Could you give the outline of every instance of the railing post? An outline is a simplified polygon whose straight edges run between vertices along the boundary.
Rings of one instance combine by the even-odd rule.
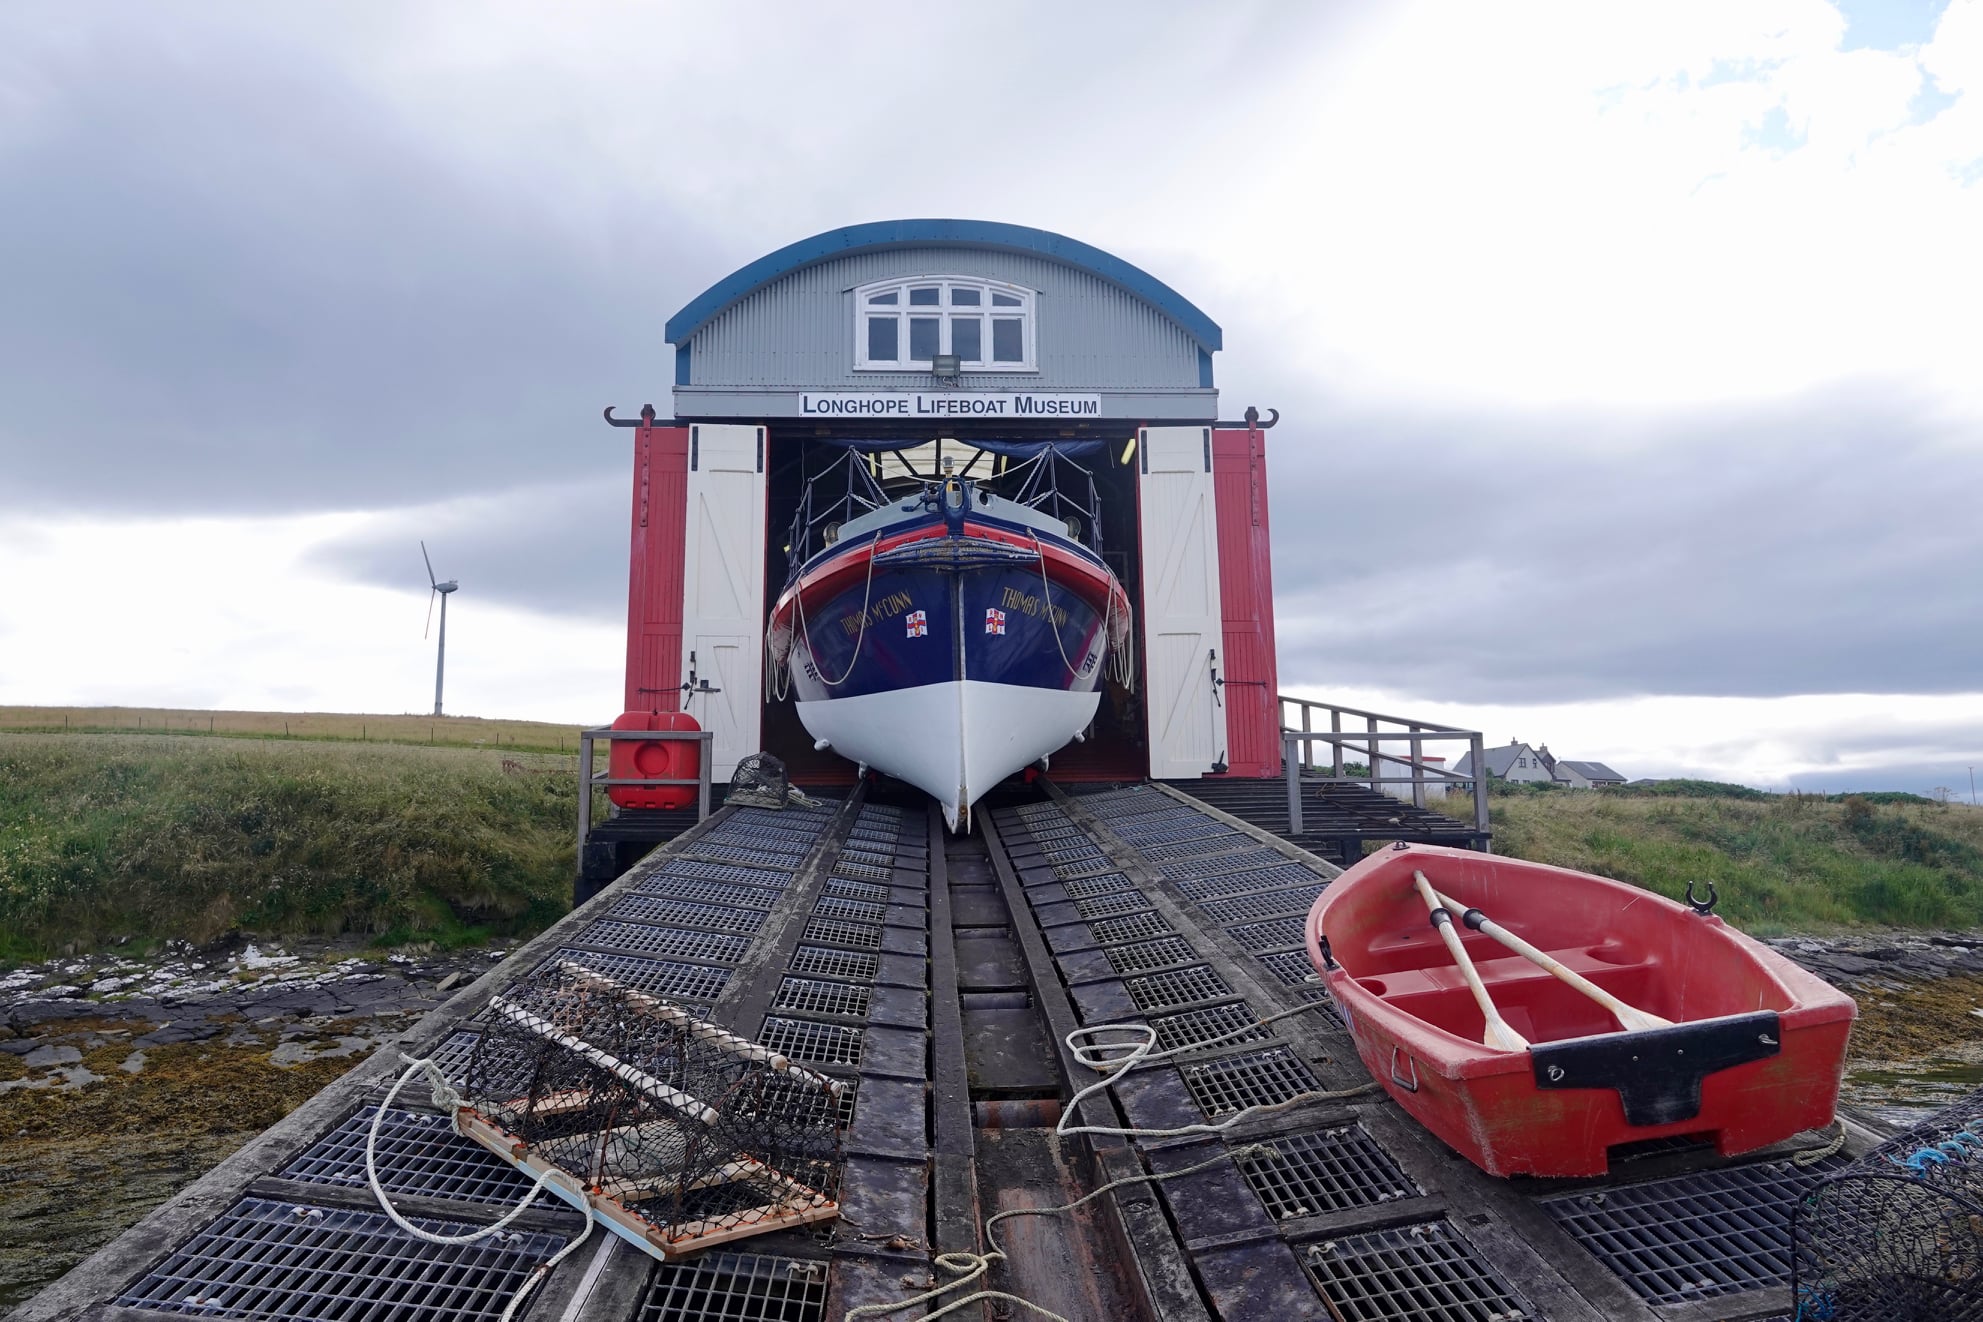
[[[1367,745],[1367,771],[1370,777],[1370,788],[1381,792],[1380,775],[1378,764],[1378,754],[1379,742],[1375,737],[1378,733],[1379,722],[1377,717],[1372,716],[1367,719],[1367,733],[1372,736]]]
[[[1489,811],[1487,797],[1487,769],[1484,762],[1483,738],[1478,732],[1470,737],[1470,761],[1473,777],[1476,830],[1483,836],[1480,845],[1482,852],[1491,852],[1491,844],[1486,837],[1489,820]]]
[[[698,823],[709,817],[712,781],[713,731],[704,730],[698,736],[699,749],[698,766]]]
[[[1413,770],[1412,801],[1415,807],[1422,810],[1426,807],[1425,769],[1423,763],[1422,740],[1418,737],[1421,727],[1415,724],[1409,727],[1414,736],[1410,741],[1410,753]]]
[[[1345,777],[1344,746],[1340,739],[1332,740],[1333,758],[1333,777],[1339,781]],[[1331,707],[1331,732],[1339,736],[1342,732],[1342,714],[1340,709]]]
[[[1311,718],[1312,714],[1312,704],[1304,700],[1301,705],[1302,717],[1302,729],[1304,734],[1312,732]],[[1305,739],[1302,743],[1302,766],[1304,771],[1308,769],[1312,755],[1312,742]]]
[[[578,844],[581,868],[583,868],[583,851],[588,838],[591,824],[593,760],[594,754],[592,731],[581,730],[579,740],[578,793]]]
[[[1306,742],[1291,734],[1284,734],[1283,747],[1284,776],[1286,784],[1290,824],[1289,831],[1290,836],[1299,836],[1303,828],[1300,783],[1301,766],[1298,751],[1298,744]]]

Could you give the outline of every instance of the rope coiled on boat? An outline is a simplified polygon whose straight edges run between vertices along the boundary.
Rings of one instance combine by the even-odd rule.
[[[882,533],[877,531],[870,545],[867,568],[867,576],[860,619],[860,626],[855,645],[846,669],[838,679],[829,680],[822,673],[817,676],[826,687],[837,687],[849,679],[858,660],[865,637],[874,571],[874,553]],[[816,657],[810,639],[809,628],[803,604],[803,586],[794,590],[794,607],[808,659],[816,664]]]
[[[575,1209],[582,1212],[586,1221],[580,1235],[533,1270],[513,1295],[498,1322],[511,1322],[530,1292],[560,1263],[588,1240],[594,1224],[589,1194],[575,1176],[552,1164],[537,1173],[530,1191],[498,1221],[462,1236],[439,1235],[412,1224],[393,1206],[379,1179],[376,1150],[381,1123],[402,1089],[418,1072],[426,1075],[434,1103],[447,1111],[453,1131],[460,1135],[459,1113],[464,1103],[460,1093],[432,1059],[410,1057],[401,1052],[400,1059],[408,1064],[377,1108],[366,1134],[365,1167],[370,1189],[391,1222],[420,1241],[440,1246],[464,1246],[498,1235],[535,1203],[539,1195],[554,1182],[566,1185]]]

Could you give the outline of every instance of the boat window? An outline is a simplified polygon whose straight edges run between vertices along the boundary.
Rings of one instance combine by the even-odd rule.
[[[937,354],[953,354],[966,371],[1031,372],[1037,370],[1034,319],[1035,291],[979,278],[925,276],[876,282],[853,290],[862,323],[855,337],[855,370],[880,371],[930,370]]]

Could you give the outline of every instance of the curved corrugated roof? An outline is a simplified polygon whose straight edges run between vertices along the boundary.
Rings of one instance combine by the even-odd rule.
[[[1093,274],[1148,302],[1176,321],[1206,350],[1222,349],[1222,328],[1181,294],[1141,269],[1097,248],[1049,231],[998,222],[952,219],[908,219],[860,224],[824,232],[783,247],[735,271],[700,294],[666,322],[666,341],[682,345],[712,318],[760,288],[792,272],[845,255],[891,247],[931,247],[986,248],[1035,254]]]

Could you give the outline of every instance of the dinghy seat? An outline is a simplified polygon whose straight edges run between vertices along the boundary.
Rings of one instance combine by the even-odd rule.
[[[1620,1031],[1617,1021],[1607,1011],[1529,960],[1503,951],[1499,946],[1476,947],[1469,941],[1469,955],[1506,1021],[1532,1043]],[[1484,1021],[1457,967],[1447,965],[1395,970],[1356,979],[1360,985],[1400,1009],[1438,1027],[1478,1042]],[[1653,976],[1659,962],[1648,954],[1628,960],[1626,951],[1608,943],[1545,952],[1627,1003],[1656,1011],[1659,997]]]

